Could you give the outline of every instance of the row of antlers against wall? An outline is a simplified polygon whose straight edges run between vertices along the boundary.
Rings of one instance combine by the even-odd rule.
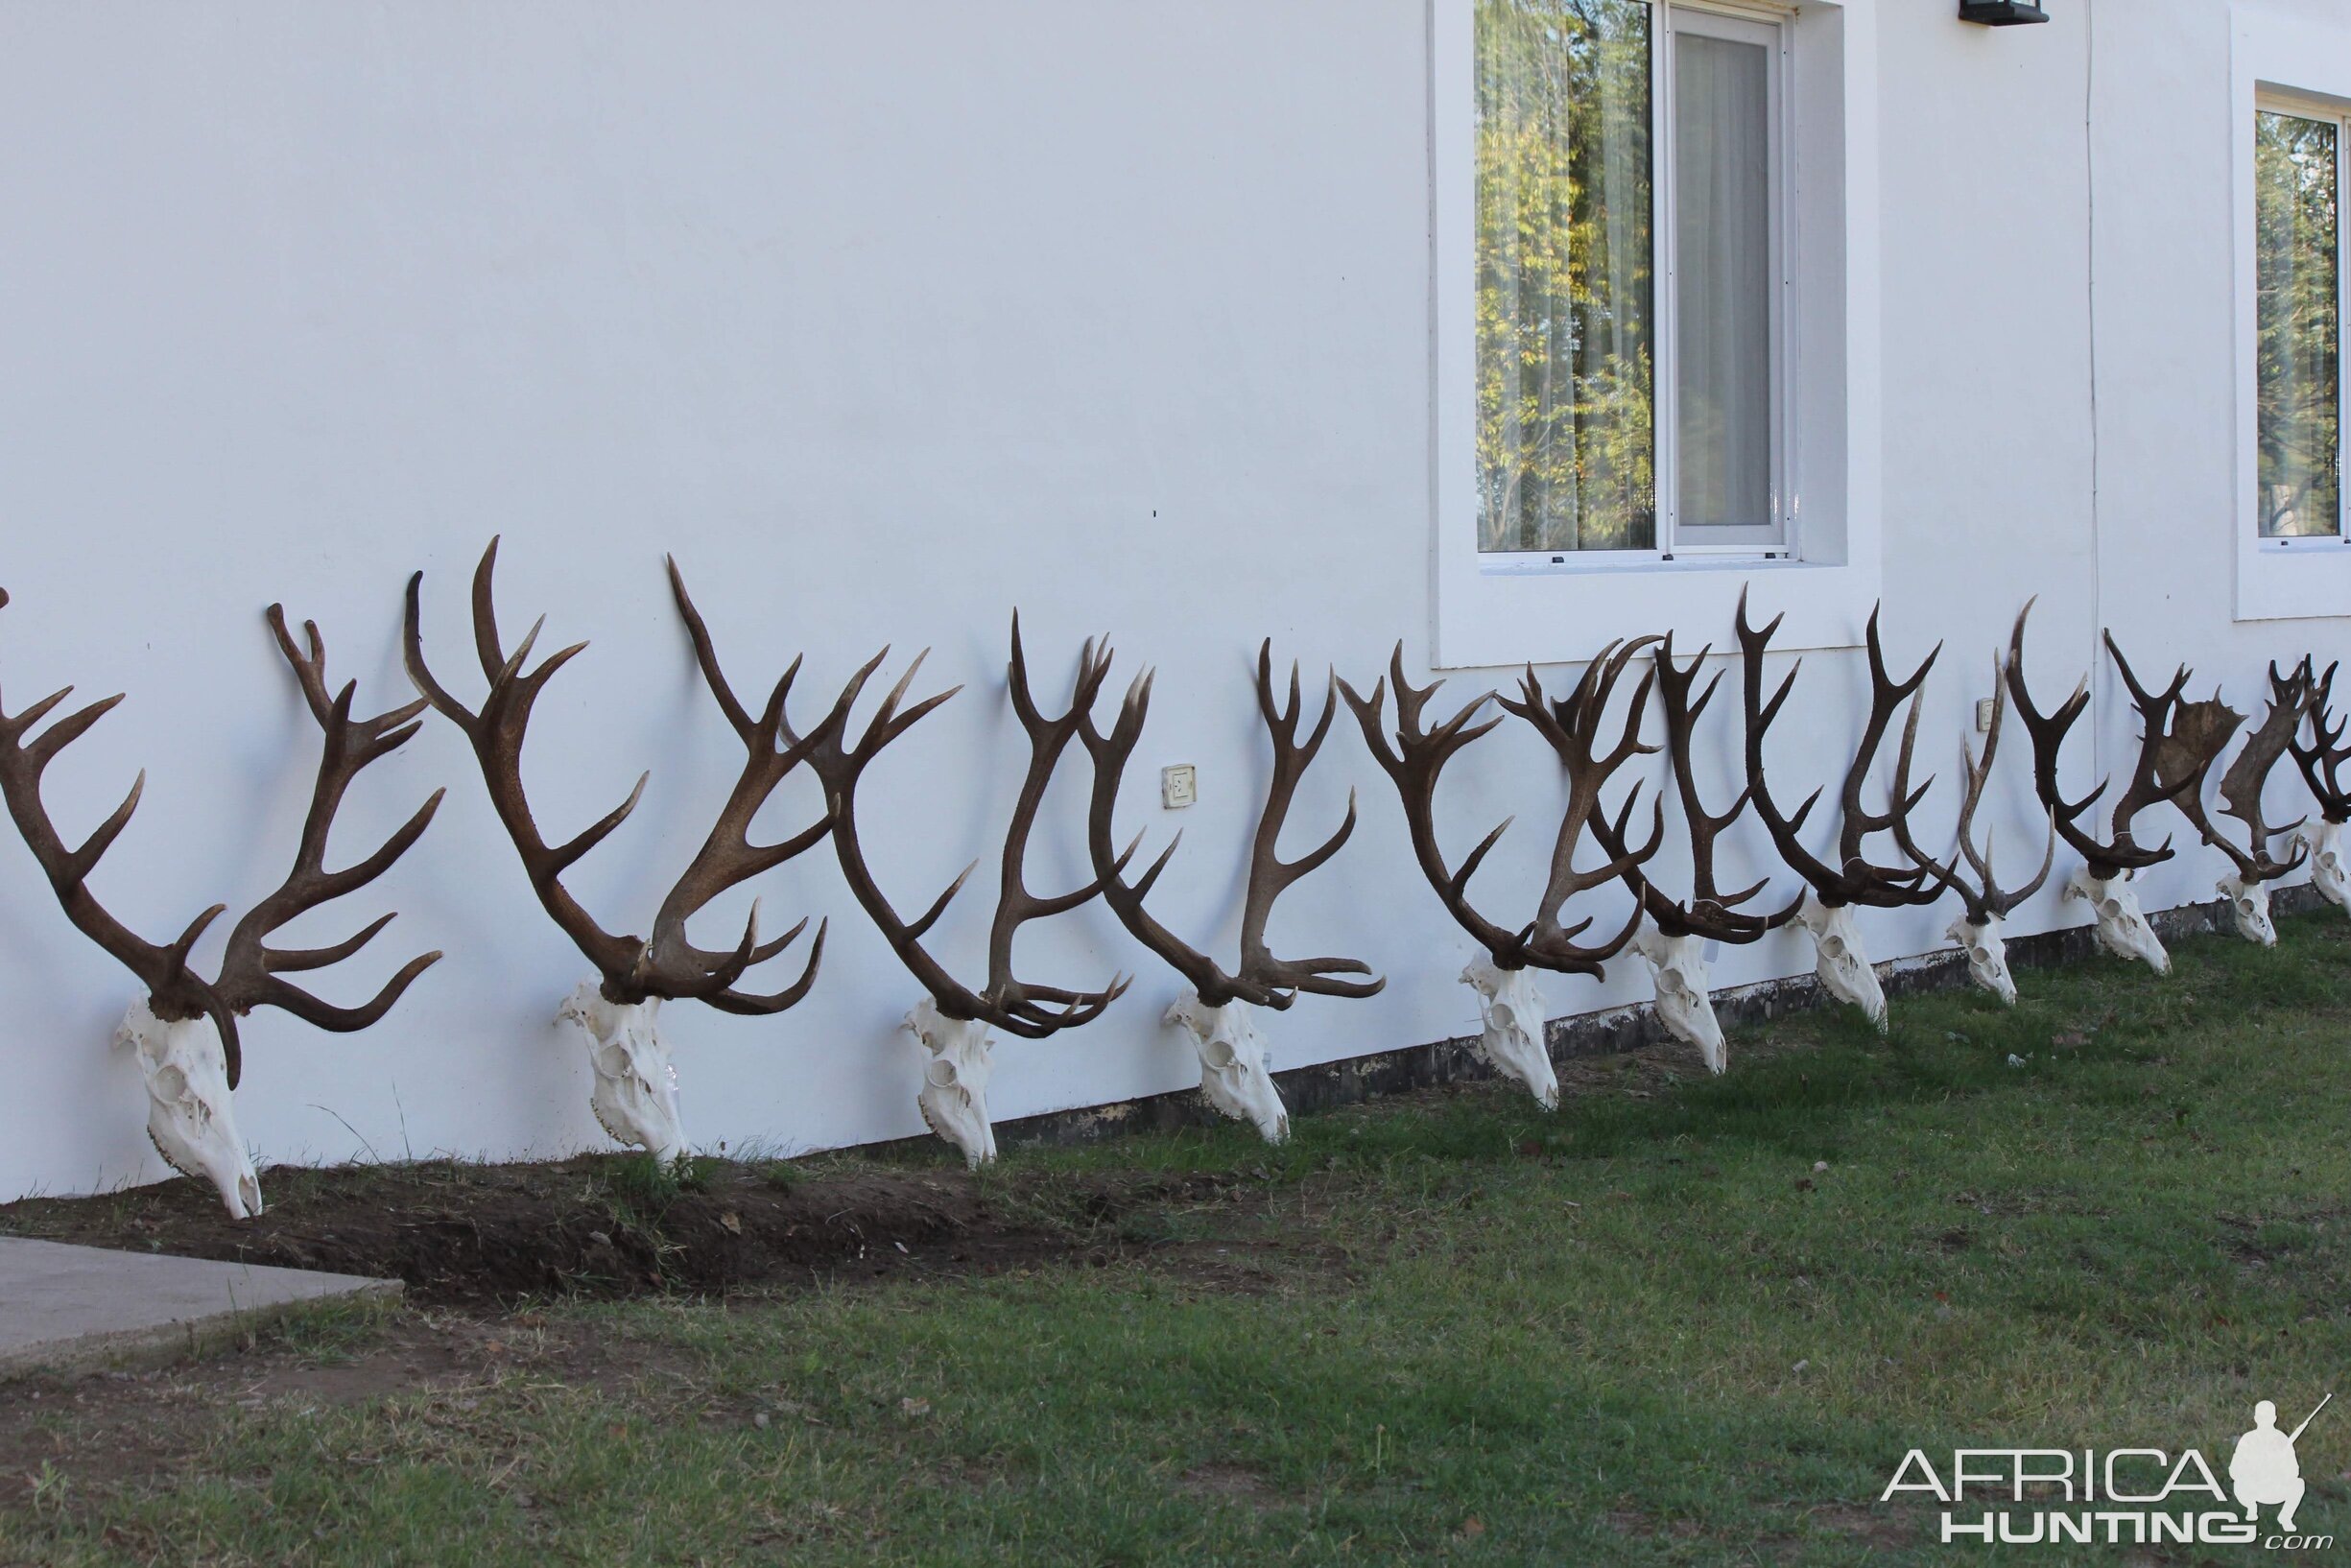
[[[866,661],[805,729],[788,712],[802,662],[794,658],[755,711],[736,691],[675,560],[668,581],[702,685],[744,748],[744,764],[710,828],[639,935],[592,915],[562,878],[633,816],[651,773],[605,816],[551,842],[523,786],[523,749],[537,699],[584,642],[534,660],[543,617],[510,651],[498,626],[493,538],[472,575],[471,626],[484,694],[470,706],[426,662],[421,572],[409,581],[401,646],[417,700],[371,718],[353,717],[354,683],[329,688],[318,627],[297,639],[276,605],[265,618],[322,739],[315,784],[289,876],[234,923],[209,980],[193,953],[225,906],[205,909],[167,943],[142,938],[102,906],[87,882],[138,806],[145,778],[76,846],[54,825],[41,794],[45,769],[122,700],[113,696],[48,722],[71,687],[0,717],[0,797],[70,923],[131,970],[142,986],[116,1036],[136,1051],[149,1094],[149,1135],[172,1166],[213,1182],[235,1216],[260,1211],[258,1181],[232,1117],[241,1017],[267,1005],[336,1033],[375,1024],[440,954],[413,959],[364,1005],[333,1006],[283,978],[352,958],[392,916],[325,948],[272,947],[278,928],[377,879],[424,835],[443,796],[437,791],[376,850],[338,870],[326,865],[334,815],[361,772],[416,735],[429,708],[462,732],[534,896],[591,968],[556,1015],[586,1043],[595,1115],[615,1139],[671,1160],[688,1150],[660,1007],[679,1000],[753,1017],[791,1010],[817,985],[828,930],[804,918],[767,936],[757,899],[731,947],[699,946],[687,926],[720,896],[829,843],[851,893],[922,992],[903,1025],[922,1045],[921,1116],[975,1166],[993,1157],[991,1031],[1039,1040],[1101,1017],[1130,986],[1123,974],[1085,987],[1024,978],[1014,949],[1021,931],[1101,899],[1120,924],[1187,986],[1163,1017],[1194,1041],[1207,1101],[1277,1142],[1290,1128],[1256,1012],[1288,1010],[1301,994],[1363,1000],[1386,984],[1361,958],[1277,959],[1269,931],[1276,900],[1341,853],[1359,825],[1354,793],[1337,828],[1294,860],[1281,851],[1295,797],[1343,705],[1395,792],[1415,863],[1477,952],[1460,978],[1476,992],[1484,1059],[1549,1107],[1558,1100],[1536,974],[1598,977],[1628,948],[1652,971],[1658,1021],[1722,1073],[1727,1048],[1711,1002],[1707,952],[1801,925],[1825,989],[1885,1028],[1887,1004],[1855,912],[1961,903],[1950,932],[1977,984],[2013,1003],[2002,922],[2049,880],[2060,842],[2080,859],[2063,892],[2089,902],[2102,946],[2166,973],[2170,962],[2132,889],[2132,877],[2176,853],[2140,836],[2147,814],[2168,805],[2233,867],[2219,885],[2244,937],[2273,943],[2268,889],[2307,863],[2322,895],[2351,909],[2339,835],[2351,816],[2351,718],[2332,709],[2333,666],[2269,667],[2267,710],[2221,768],[2246,719],[2220,700],[2188,701],[2186,666],[2160,691],[2145,686],[2110,635],[2103,646],[2138,716],[2137,747],[2126,780],[2069,798],[2059,787],[2063,747],[2092,701],[2087,674],[2055,707],[2040,707],[2025,673],[2029,602],[1995,657],[1981,749],[1962,742],[1956,829],[1946,855],[1927,851],[1915,818],[1935,781],[1912,782],[1924,687],[1940,647],[1896,679],[1873,611],[1864,637],[1869,701],[1834,798],[1830,849],[1806,838],[1827,783],[1789,809],[1773,782],[1769,737],[1801,679],[1801,659],[1771,686],[1765,669],[1781,619],[1757,626],[1738,604],[1739,746],[1706,742],[1702,725],[1729,666],[1705,676],[1712,646],[1681,658],[1670,634],[1610,643],[1559,696],[1529,666],[1511,695],[1487,690],[1437,717],[1440,682],[1411,684],[1401,644],[1368,694],[1328,673],[1311,721],[1297,664],[1279,681],[1270,641],[1259,648],[1253,683],[1271,760],[1246,862],[1237,958],[1228,969],[1149,908],[1182,835],[1141,865],[1146,832],[1120,843],[1117,798],[1149,720],[1154,672],[1136,674],[1105,728],[1097,715],[1115,657],[1106,642],[1087,641],[1060,712],[1039,702],[1014,615],[1006,693],[1030,752],[1001,840],[984,977],[963,981],[926,944],[980,861],[909,917],[867,858],[859,821],[859,787],[876,758],[962,688],[908,701],[926,655],[915,654],[859,728],[851,720],[890,649]],[[1509,722],[1526,725],[1555,757],[1562,795],[1531,919],[1504,918],[1471,889],[1516,820],[1506,819],[1455,861],[1439,832],[1438,785],[1454,759]],[[2012,888],[1995,875],[1993,834],[1977,832],[2009,712],[2024,725],[2045,834],[2036,872]],[[1029,846],[1054,777],[1074,755],[1090,765],[1084,883],[1043,894],[1029,886]],[[1798,884],[1793,897],[1766,899],[1773,878],[1722,887],[1718,849],[1751,811],[1765,849]],[[773,843],[753,842],[753,820],[804,769],[821,808]],[[2319,809],[2316,820],[2271,824],[2264,810],[2269,778],[2289,755]],[[1668,833],[1668,787],[1689,867],[1686,887],[1669,887],[1652,871]],[[1743,762],[1738,792],[1710,808],[1702,760],[1716,754]],[[1612,887],[1629,894],[1629,914],[1602,925],[1583,901]],[[779,985],[751,978],[806,937],[796,974]],[[1643,777],[1623,782],[1636,760],[1662,753],[1662,779],[1642,812]],[[1891,781],[1871,800],[1889,739]]]

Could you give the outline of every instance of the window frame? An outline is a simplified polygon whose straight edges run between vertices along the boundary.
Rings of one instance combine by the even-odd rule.
[[[1650,42],[1651,298],[1652,466],[1656,545],[1643,549],[1479,552],[1482,570],[1518,576],[1636,568],[1699,557],[1764,561],[1799,555],[1789,481],[1793,466],[1788,445],[1795,418],[1791,321],[1798,306],[1788,203],[1792,182],[1788,166],[1792,8],[1766,0],[1647,0],[1652,12]],[[1679,519],[1679,349],[1681,325],[1678,294],[1676,53],[1683,33],[1768,46],[1772,52],[1766,108],[1768,133],[1766,207],[1770,227],[1767,248],[1774,287],[1769,308],[1771,522],[1762,525],[1717,525],[1685,533]]]
[[[1660,8],[1667,47],[1653,63],[1660,83],[1651,100],[1663,107],[1656,131],[1671,177],[1656,182],[1657,228],[1665,259],[1657,353],[1661,364],[1671,360],[1674,373],[1657,373],[1659,511],[1663,559],[1707,554],[1768,559],[1797,553],[1798,538],[1789,484],[1793,470],[1790,437],[1799,416],[1796,382],[1790,369],[1794,341],[1793,320],[1801,307],[1800,279],[1792,255],[1794,225],[1790,222],[1791,172],[1788,167],[1793,14],[1786,7],[1674,0]],[[1771,56],[1766,101],[1768,255],[1772,285],[1768,325],[1771,390],[1769,450],[1771,520],[1767,524],[1693,526],[1686,538],[1680,513],[1678,215],[1672,202],[1678,190],[1678,83],[1673,81],[1684,34],[1768,47]]]
[[[2338,20],[2279,14],[2264,9],[2238,5],[2231,14],[2230,83],[2234,340],[2237,424],[2231,511],[2231,547],[2236,565],[2235,621],[2340,618],[2351,606],[2351,532],[2285,542],[2262,537],[2259,513],[2259,270],[2257,150],[2258,115],[2267,107],[2351,115],[2351,26]],[[2338,191],[2347,220],[2351,220],[2351,183]],[[2351,270],[2339,268],[2339,282]]]
[[[2260,502],[2254,500],[2252,513],[2255,548],[2263,552],[2303,558],[2351,543],[2351,484],[2345,484],[2345,460],[2351,450],[2351,359],[2342,337],[2351,319],[2351,104],[2257,83],[2254,95],[2255,147],[2258,151],[2258,116],[2270,113],[2330,125],[2335,131],[2337,210],[2335,251],[2337,292],[2338,430],[2336,458],[2338,478],[2336,529],[2332,535],[2268,535],[2260,532]],[[2257,495],[2259,485],[2259,448],[2258,370],[2256,367],[2255,449],[2252,471],[2247,477]],[[2254,349],[2258,355],[2259,251],[2256,230],[2254,264],[2256,309]],[[2258,175],[2251,172],[2254,193],[2258,226]]]
[[[1676,627],[1720,643],[1743,589],[1754,582],[1759,607],[1785,616],[1780,638],[1790,650],[1857,648],[1883,580],[1881,297],[1878,0],[1710,0],[1704,9],[1734,17],[1777,20],[1787,45],[1780,113],[1784,273],[1803,306],[1784,312],[1779,375],[1789,390],[1781,451],[1790,532],[1785,545],[1652,552],[1481,553],[1476,408],[1475,0],[1429,0],[1429,554],[1432,668],[1457,670],[1584,661],[1605,641]]]

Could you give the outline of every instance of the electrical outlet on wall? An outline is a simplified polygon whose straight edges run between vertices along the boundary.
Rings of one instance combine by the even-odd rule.
[[[1193,806],[1197,801],[1197,769],[1193,764],[1174,764],[1161,769],[1162,803],[1165,809],[1181,809]]]
[[[1975,729],[1980,734],[1988,734],[1992,725],[1996,702],[1994,699],[1986,698],[1978,701],[1975,705]]]

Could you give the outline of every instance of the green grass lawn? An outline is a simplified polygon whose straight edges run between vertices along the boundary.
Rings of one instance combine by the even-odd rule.
[[[223,1365],[90,1394],[51,1384],[41,1423],[59,1458],[0,1483],[0,1562],[1015,1563],[2225,1561],[2247,1548],[1944,1548],[1930,1511],[1875,1502],[1908,1448],[2199,1446],[2219,1468],[2261,1396],[2293,1422],[2328,1390],[2343,1395],[2302,1439],[2303,1529],[2351,1537],[2351,921],[2289,918],[2274,952],[2218,938],[2181,943],[2170,980],[2111,962],[2025,976],[2017,1010],[1960,994],[1896,1001],[1888,1039],[1842,1014],[1804,1016],[1733,1038],[1730,1076],[1710,1081],[1678,1054],[1587,1070],[1604,1083],[1548,1116],[1502,1088],[1464,1089],[1299,1120],[1292,1146],[1269,1152],[1239,1130],[1009,1156],[1012,1168],[1224,1169],[1246,1177],[1238,1199],[1124,1219],[1126,1244],[1025,1271],[695,1301],[563,1304],[463,1321],[416,1314],[310,1324]],[[367,1395],[325,1394],[339,1367],[386,1364],[391,1347],[439,1358]],[[111,1467],[87,1461],[106,1441],[138,1451]]]

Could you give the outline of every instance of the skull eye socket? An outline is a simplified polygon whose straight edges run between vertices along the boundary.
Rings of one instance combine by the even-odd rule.
[[[954,1063],[944,1058],[935,1057],[924,1067],[924,1077],[931,1086],[943,1089],[957,1086],[960,1075]]]
[[[1237,1064],[1239,1057],[1232,1042],[1223,1038],[1212,1036],[1202,1043],[1201,1052],[1202,1058],[1213,1068],[1220,1070],[1229,1069]]]

